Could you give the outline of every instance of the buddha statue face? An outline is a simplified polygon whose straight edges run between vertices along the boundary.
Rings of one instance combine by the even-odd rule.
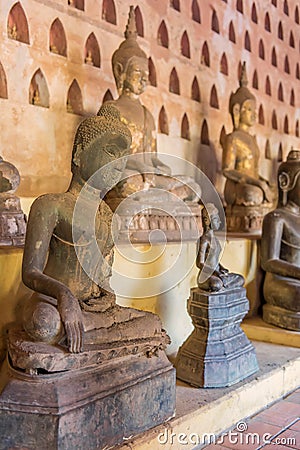
[[[109,189],[114,186],[120,181],[122,174],[127,162],[127,157],[129,153],[128,140],[122,136],[111,134],[102,136],[94,141],[81,153],[80,157],[79,172],[82,179],[86,181],[93,177],[92,180],[93,187],[100,190]],[[100,171],[98,176],[96,171]]]
[[[72,170],[73,174],[77,174],[83,181],[87,181],[92,177],[91,181],[94,188],[99,190],[110,189],[120,181],[122,174],[127,162],[127,158],[130,153],[131,137],[130,131],[121,121],[119,111],[111,105],[105,103],[100,109],[97,116],[93,116],[86,119],[79,125],[74,141],[72,161]]]
[[[121,75],[123,78],[123,91],[131,92],[136,95],[139,95],[143,93],[148,83],[149,72],[148,69],[148,62],[143,58],[133,56],[128,63],[126,71]]]
[[[278,173],[279,196],[278,203],[284,206],[286,205],[288,200],[293,202],[298,206],[300,206],[300,150],[291,150],[286,160],[279,166]]]
[[[247,99],[242,105],[240,111],[240,121],[239,119],[240,124],[247,125],[245,126],[249,127],[253,126],[256,120],[256,110],[255,112],[256,106],[255,101],[251,99]]]

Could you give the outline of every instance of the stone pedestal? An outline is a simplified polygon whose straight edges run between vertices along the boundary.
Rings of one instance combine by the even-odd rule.
[[[225,207],[226,213],[227,232],[252,233],[261,233],[263,219],[266,214],[272,210],[272,204],[267,203],[259,206],[241,206],[237,205],[229,206]]]
[[[180,348],[175,363],[178,378],[196,387],[224,387],[232,385],[248,377],[257,371],[258,367],[254,348],[240,327],[240,323],[247,312],[249,306],[244,287],[215,293],[209,293],[202,291],[198,288],[193,288],[188,303],[188,311],[192,318],[194,329],[192,333]]]
[[[43,375],[31,375],[13,369],[7,360],[2,368],[1,375],[0,418],[0,449],[18,448],[52,450],[71,450],[78,449],[85,450],[109,448],[124,441],[125,439],[158,425],[175,415],[175,371],[162,351],[150,358],[142,355],[133,355],[83,369]]]
[[[288,330],[296,331],[300,332],[300,312],[289,310],[284,308],[269,304],[263,304],[263,320],[268,323]]]
[[[125,243],[147,243],[150,241],[159,243],[170,242],[195,241],[202,235],[201,206],[196,202],[185,202],[179,199],[176,202],[168,197],[164,199],[166,193],[162,190],[162,201],[150,198],[147,202],[147,196],[139,201],[135,200],[118,198],[108,199],[108,203],[112,210],[118,214],[120,221],[120,229],[118,233],[118,241],[120,244]]]

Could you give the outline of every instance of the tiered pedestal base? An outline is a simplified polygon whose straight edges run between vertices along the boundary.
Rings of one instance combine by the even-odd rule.
[[[191,316],[195,329],[180,348],[175,363],[178,378],[196,387],[224,387],[232,385],[244,379],[257,371],[258,367],[254,348],[240,327],[240,323],[248,310],[248,303],[244,287],[215,293],[207,293],[196,288],[191,290],[191,296],[188,302],[188,311]]]
[[[1,374],[1,383],[3,390],[0,397],[0,449],[18,448],[52,450],[56,449],[71,450],[78,449],[82,450],[101,449],[113,446],[132,436],[158,425],[174,416],[175,410],[175,371],[162,351],[158,355],[151,358],[139,355],[121,358],[89,368],[46,375],[30,375],[13,369],[8,362],[4,363]]]
[[[109,205],[113,211],[116,211],[120,219],[120,228],[117,239],[119,243],[125,243],[129,242],[142,243],[155,242],[160,243],[169,242],[196,241],[202,234],[201,206],[196,202],[172,201],[153,201],[150,197],[149,202],[143,200],[139,201],[128,199],[123,200],[117,198],[115,199],[109,199]]]
[[[268,323],[288,330],[295,331],[300,331],[300,312],[288,310],[274,305],[269,304],[265,304],[263,307],[263,320]]]
[[[237,205],[231,206],[230,205],[225,208],[226,212],[227,231],[231,232],[246,233],[261,233],[263,219],[266,214],[272,210],[272,204],[265,204],[267,205],[253,206],[241,206]]]

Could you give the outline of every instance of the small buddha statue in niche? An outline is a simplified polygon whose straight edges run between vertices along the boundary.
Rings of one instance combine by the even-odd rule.
[[[287,160],[280,164],[278,171],[278,183],[279,195],[277,208],[265,216],[263,223],[263,229],[261,249],[261,264],[266,273],[263,290],[266,303],[263,307],[263,319],[268,323],[291,330],[300,331],[300,150],[292,150],[288,155]]]
[[[242,69],[240,81],[240,86],[235,93],[231,93],[229,108],[232,117],[234,128],[233,132],[225,136],[221,143],[223,148],[223,159],[222,164],[223,170],[223,174],[226,178],[224,193],[224,197],[229,210],[234,207],[242,207],[247,208],[241,213],[244,215],[245,227],[251,228],[247,214],[247,210],[250,216],[259,215],[257,211],[257,207],[271,208],[274,197],[274,194],[267,180],[259,175],[259,150],[255,136],[250,134],[250,128],[254,125],[256,117],[255,109],[256,105],[255,98],[247,87],[246,67],[244,61]],[[260,228],[261,224],[258,219],[254,224],[253,228]],[[230,231],[231,225],[229,222],[228,227]],[[243,223],[240,230],[243,231]],[[250,211],[254,209],[255,213]]]
[[[78,366],[91,363],[89,355],[101,347],[102,354],[107,346],[110,354],[117,353],[113,351],[115,343],[120,348],[124,342],[124,352],[133,341],[136,353],[140,351],[140,342],[147,343],[149,349],[166,344],[166,337],[162,331],[159,318],[153,314],[116,305],[115,296],[108,288],[113,258],[112,219],[113,213],[105,202],[101,198],[101,191],[109,189],[118,182],[124,169],[131,142],[130,132],[120,120],[119,112],[113,106],[105,104],[101,109],[98,116],[85,119],[78,127],[75,138],[72,159],[72,179],[68,191],[61,194],[47,194],[40,197],[34,202],[30,211],[23,262],[23,282],[34,292],[25,306],[23,318],[23,333],[16,338],[11,337],[9,345],[11,359],[16,366],[26,370],[35,370],[41,368],[49,371],[66,370],[70,368],[66,352],[84,354]],[[95,239],[103,257],[108,263],[105,270],[102,261],[95,262],[98,283],[88,275],[79,262],[75,248],[72,231],[74,209],[85,182],[98,170],[107,164],[105,174],[95,179],[89,188],[85,206],[86,217],[90,208],[96,212],[95,221]],[[82,224],[76,225],[80,236],[79,250],[87,261],[93,260],[94,256],[91,240],[86,236],[87,224],[82,216]]]
[[[134,7],[131,5],[128,22],[125,33],[125,39],[114,53],[112,57],[112,68],[119,95],[118,100],[111,101],[120,112],[122,120],[130,129],[132,136],[131,154],[137,155],[134,159],[129,159],[124,176],[130,176],[130,180],[118,186],[116,195],[124,198],[133,193],[149,187],[160,188],[173,193],[184,200],[197,200],[200,196],[200,187],[193,179],[182,175],[176,175],[176,179],[171,177],[171,169],[157,157],[156,134],[154,119],[150,112],[141,102],[139,98],[147,86],[149,73],[147,56],[137,43],[137,33],[135,19]]]
[[[199,239],[197,252],[196,265],[200,270],[197,279],[198,286],[202,291],[215,292],[225,289],[231,289],[244,286],[244,279],[240,274],[231,273],[219,263],[222,249],[219,241],[215,234],[215,233],[219,228],[221,223],[218,210],[213,204],[209,203],[202,210],[203,234]]]

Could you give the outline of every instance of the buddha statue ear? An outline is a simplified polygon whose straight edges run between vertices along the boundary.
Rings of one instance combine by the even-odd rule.
[[[115,78],[118,91],[119,95],[122,91],[124,82],[126,76],[126,72],[124,70],[123,66],[120,62],[116,62],[114,65],[113,70]]]
[[[234,127],[236,130],[239,126],[240,120],[240,110],[241,108],[239,104],[238,103],[234,104],[234,105],[232,109],[232,115]]]

